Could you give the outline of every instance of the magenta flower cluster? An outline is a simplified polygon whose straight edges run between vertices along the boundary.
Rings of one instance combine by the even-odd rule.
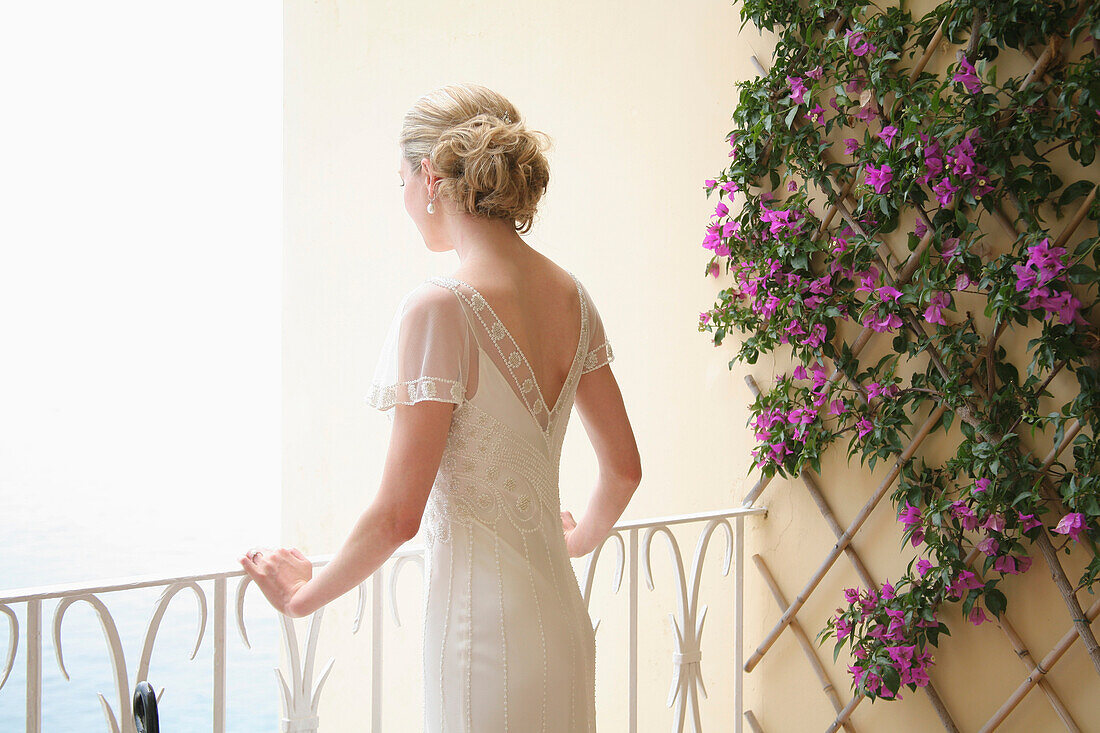
[[[918,183],[929,186],[934,193],[940,206],[945,207],[950,205],[956,193],[966,186],[975,200],[994,190],[987,177],[987,167],[976,159],[978,155],[975,145],[980,145],[983,141],[978,131],[974,129],[967,132],[959,142],[944,153],[938,140],[922,132],[918,135],[923,144],[922,152],[924,173],[916,179]]]
[[[1043,319],[1048,320],[1053,316],[1057,316],[1059,323],[1066,324],[1088,325],[1080,313],[1081,302],[1067,289],[1055,292],[1050,286],[1056,283],[1065,284],[1066,265],[1065,261],[1066,251],[1064,247],[1050,247],[1049,238],[1044,237],[1040,242],[1029,246],[1027,262],[1012,266],[1017,278],[1016,291],[1027,293],[1027,300],[1022,307],[1031,310],[1041,308],[1047,311]]]
[[[850,608],[846,611],[839,609],[833,620],[838,641],[848,638],[853,632],[855,619],[868,627],[860,643],[853,648],[853,655],[857,660],[847,668],[857,685],[862,685],[868,693],[889,699],[902,699],[902,695],[893,693],[884,682],[884,670],[888,666],[895,670],[902,684],[923,687],[929,683],[928,670],[934,662],[932,654],[913,641],[919,628],[938,627],[940,623],[932,612],[932,621],[917,615],[912,622],[906,623],[906,610],[897,607],[895,588],[887,581],[878,593],[873,589],[845,588],[844,594]],[[879,650],[884,650],[890,662],[868,662],[868,660],[882,660]]]
[[[810,375],[801,364],[795,369],[793,376],[797,379],[812,378],[814,387],[811,391],[815,396],[815,404],[811,406],[796,405],[784,407],[774,406],[759,413],[751,421],[757,445],[751,452],[755,463],[761,466],[768,464],[782,465],[788,456],[797,454],[806,441],[810,427],[819,419],[818,408],[826,401],[824,387],[828,382],[826,370],[820,363],[816,362],[810,366]]]
[[[993,568],[1006,575],[1024,574],[1030,567],[1033,560],[1029,557],[1000,552],[1005,532],[1005,515],[995,512],[987,512],[983,520],[966,501],[959,499],[950,504],[951,515],[958,520],[964,530],[987,530],[976,546],[978,550],[994,559]],[[909,534],[912,546],[917,547],[925,541],[924,520],[920,508],[906,501],[905,507],[898,515],[898,520]],[[1026,514],[1014,509],[1020,534],[1043,524],[1032,514]],[[968,576],[961,576],[962,580],[948,587],[949,595],[963,596],[968,588],[966,584]],[[976,479],[970,495],[977,496],[989,490],[991,482],[988,478]],[[1083,516],[1078,514],[1067,514],[1058,527],[1065,526],[1068,533]],[[923,558],[917,563],[918,571],[923,576],[932,565]],[[985,616],[971,618],[974,623],[981,623]],[[1080,532],[1083,528],[1077,527],[1076,532]]]

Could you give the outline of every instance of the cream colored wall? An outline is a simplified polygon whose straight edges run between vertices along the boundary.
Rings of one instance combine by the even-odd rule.
[[[716,350],[694,325],[721,285],[703,276],[702,234],[714,204],[703,195],[702,182],[725,166],[735,81],[755,75],[748,54],[768,55],[769,43],[741,25],[737,7],[725,2],[615,2],[591,4],[489,1],[475,4],[286,2],[284,401],[284,542],[313,555],[334,552],[378,487],[388,435],[387,420],[363,402],[385,329],[400,296],[428,275],[454,271],[456,255],[429,253],[403,210],[395,139],[403,112],[422,92],[452,81],[477,81],[499,90],[515,103],[529,123],[552,136],[550,188],[528,242],[582,278],[598,303],[616,353],[615,370],[638,440],[645,476],[624,520],[737,506],[754,479],[746,476],[751,444],[743,364],[728,370],[734,344]],[[776,479],[759,501],[770,508],[768,520],[749,520],[746,551],[763,555],[790,601],[835,541],[799,484]],[[1022,667],[992,626],[968,630],[949,612],[952,631],[934,673],[952,710],[971,725],[1023,678]],[[785,633],[746,681],[745,701],[768,731],[817,730],[833,716],[791,633]],[[370,627],[350,634],[355,610],[353,593],[326,608],[320,660],[337,657],[321,698],[322,731],[362,731],[370,713]],[[672,566],[658,537],[653,564],[657,589],[640,589],[644,649],[639,670],[642,732],[668,730],[672,712],[663,706],[671,676]],[[708,604],[701,668],[710,697],[702,702],[704,730],[732,728],[732,622],[729,579],[720,577],[721,542],[715,542],[704,574],[703,601]],[[385,620],[387,688],[405,691],[385,705],[383,730],[409,730],[419,721],[420,575],[411,567],[400,583],[402,627]],[[604,620],[597,636],[601,731],[625,731],[625,597],[610,597],[611,562],[602,563],[591,614]],[[909,557],[898,554],[900,531],[885,504],[871,518],[854,543],[877,580],[894,579]],[[596,472],[595,456],[575,415],[562,453],[561,504],[580,516]],[[839,449],[823,464],[823,489],[843,526],[851,519],[882,473],[845,467]],[[861,705],[853,719],[861,730],[929,731],[938,727],[923,696],[906,691],[907,701]],[[746,561],[747,653],[770,629],[780,614],[750,561]],[[843,558],[799,615],[812,638],[856,576]],[[1003,730],[1040,730],[1053,719],[1038,692]],[[1035,620],[1054,599],[1038,566],[1021,581],[1039,590],[1042,604],[1012,596],[1022,618]],[[1038,624],[1027,640],[1041,654],[1062,631],[1064,614],[1056,607],[1052,626]],[[1090,677],[1078,651],[1052,673],[1057,682]],[[845,700],[849,677],[826,648],[820,654]],[[765,387],[777,366],[764,359],[750,370]],[[697,536],[694,530],[676,533],[689,558]],[[972,673],[976,661],[992,662],[980,678]],[[1075,711],[1099,711],[1077,697]]]

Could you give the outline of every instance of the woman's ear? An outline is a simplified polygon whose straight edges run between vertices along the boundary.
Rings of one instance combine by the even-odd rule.
[[[432,169],[428,158],[423,158],[421,161],[420,170],[424,177],[425,188],[430,197],[431,195],[433,184],[439,180],[439,176],[435,175]]]

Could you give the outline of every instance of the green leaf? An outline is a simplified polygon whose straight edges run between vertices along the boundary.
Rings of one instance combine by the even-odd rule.
[[[1091,181],[1087,180],[1079,180],[1065,188],[1058,200],[1058,205],[1063,206],[1085,195],[1092,189],[1095,184]]]
[[[994,588],[986,590],[984,596],[985,604],[988,609],[994,616],[999,618],[1001,614],[1007,609],[1007,600],[1002,592]]]
[[[1100,277],[1094,269],[1083,263],[1078,263],[1067,270],[1066,275],[1070,281],[1079,284],[1084,284],[1097,281]]]

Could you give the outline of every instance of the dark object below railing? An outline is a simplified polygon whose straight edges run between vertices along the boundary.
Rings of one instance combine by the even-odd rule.
[[[134,721],[137,733],[159,733],[159,719],[157,709],[157,701],[155,691],[147,681],[143,681],[137,684],[134,696],[133,707]]]

